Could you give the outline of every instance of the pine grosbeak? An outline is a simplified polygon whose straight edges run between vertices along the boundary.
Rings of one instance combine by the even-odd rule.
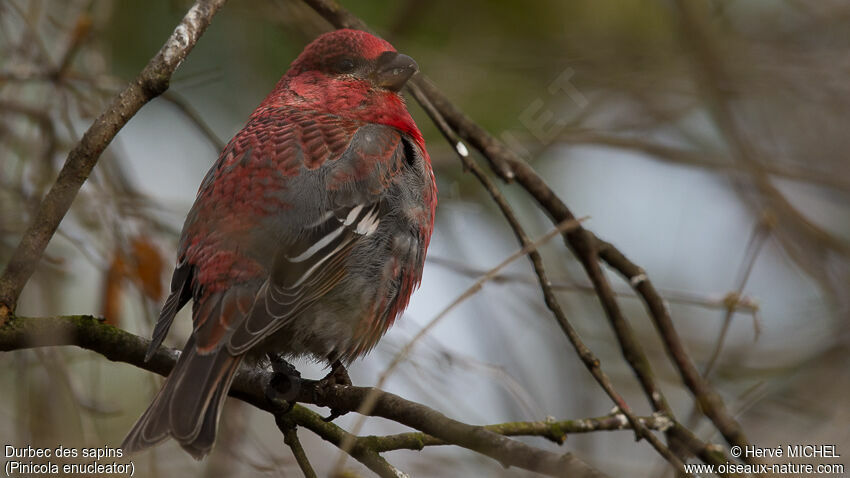
[[[197,460],[213,447],[220,411],[234,376],[243,359],[257,360],[269,352],[290,357],[308,356],[346,364],[371,350],[404,309],[421,278],[425,255],[432,231],[436,200],[436,185],[424,141],[399,92],[418,65],[383,40],[362,31],[340,30],[322,35],[307,46],[238,134],[231,140],[205,178],[184,224],[169,296],[156,324],[147,358],[160,346],[178,310],[192,299],[194,329],[175,366],[158,394],[121,445],[128,453],[152,446],[172,436]]]

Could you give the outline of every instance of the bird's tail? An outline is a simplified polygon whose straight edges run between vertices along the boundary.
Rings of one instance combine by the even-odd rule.
[[[122,449],[127,453],[133,453],[153,446],[172,436],[186,451],[199,460],[209,453],[215,440],[218,422],[224,401],[243,356],[232,356],[225,347],[209,354],[199,355],[195,349],[195,340],[193,336],[187,343],[174,368],[150,406],[132,428],[122,443]]]

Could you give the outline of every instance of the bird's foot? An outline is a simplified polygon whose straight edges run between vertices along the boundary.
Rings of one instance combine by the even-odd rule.
[[[294,407],[302,381],[300,374],[294,366],[285,360],[283,356],[279,354],[269,353],[268,358],[273,372],[270,380],[265,389],[265,394],[268,401],[280,409],[279,414],[286,414]]]
[[[329,385],[336,385],[351,386],[352,382],[344,365],[338,360],[334,360],[331,371],[320,381],[325,382]]]
[[[321,380],[316,385],[324,394],[331,387],[336,385],[351,386],[352,382],[345,367],[340,360],[334,360],[331,371]],[[341,416],[346,414],[349,411],[331,408],[329,416],[322,418],[326,422],[330,422]]]

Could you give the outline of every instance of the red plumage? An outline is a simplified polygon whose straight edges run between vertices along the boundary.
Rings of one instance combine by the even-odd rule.
[[[362,31],[340,30],[323,35],[310,43],[250,118],[248,124],[231,140],[205,178],[183,228],[171,293],[155,327],[149,357],[162,342],[178,309],[192,299],[194,330],[174,370],[153,402],[128,435],[122,447],[129,452],[149,447],[171,436],[198,459],[211,450],[223,400],[241,361],[271,352],[291,356],[308,356],[347,363],[370,350],[405,308],[414,289],[418,286],[432,230],[437,191],[424,141],[398,92],[417,67],[411,58],[397,53],[389,43]]]

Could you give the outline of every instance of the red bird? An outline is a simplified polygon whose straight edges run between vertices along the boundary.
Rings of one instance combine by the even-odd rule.
[[[309,356],[343,365],[370,351],[405,308],[414,289],[418,287],[432,230],[436,201],[436,185],[424,141],[399,92],[418,67],[412,58],[399,53],[387,42],[363,31],[339,30],[322,35],[308,45],[250,118],[248,124],[231,140],[205,178],[184,224],[170,294],[157,321],[146,359],[158,349],[178,310],[192,298],[194,329],[175,366],[157,396],[126,437],[122,447],[128,453],[152,446],[172,436],[197,460],[206,455],[213,446],[222,405],[240,363],[246,358],[257,360],[269,353],[290,357]]]

